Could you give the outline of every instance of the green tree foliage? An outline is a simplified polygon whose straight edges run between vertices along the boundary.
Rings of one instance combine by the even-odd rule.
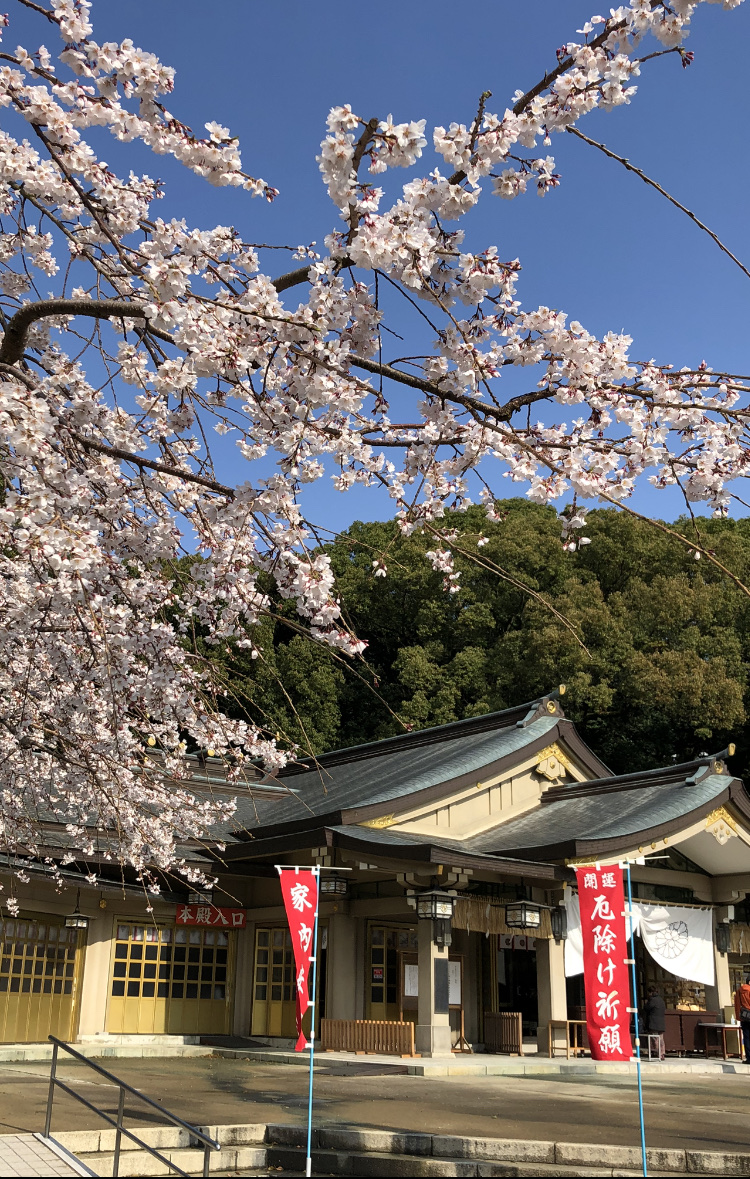
[[[503,520],[492,525],[478,507],[447,518],[442,525],[456,533],[452,546],[460,576],[460,593],[449,594],[423,554],[440,543],[428,533],[402,537],[394,522],[356,523],[329,548],[348,622],[370,644],[363,660],[348,670],[283,624],[271,624],[263,660],[251,661],[247,654],[222,656],[238,706],[269,717],[268,723],[316,752],[505,708],[566,683],[565,710],[597,753],[616,773],[684,760],[704,750],[716,751],[731,740],[738,742],[737,773],[750,766],[750,727],[746,699],[750,653],[750,599],[720,571],[653,526],[609,509],[590,512],[586,532],[592,542],[575,553],[563,551],[555,511],[515,499],[502,502]],[[750,521],[699,520],[703,544],[742,580],[750,583]],[[692,523],[682,519],[671,527],[689,537]],[[387,577],[374,576],[375,559],[387,566]]]

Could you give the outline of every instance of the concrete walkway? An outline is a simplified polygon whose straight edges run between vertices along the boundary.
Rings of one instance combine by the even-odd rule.
[[[425,1058],[414,1058],[376,1054],[368,1055],[335,1051],[315,1054],[322,1068],[326,1064],[357,1068],[366,1061],[382,1069],[419,1077],[460,1076],[524,1076],[587,1075],[637,1076],[637,1062],[609,1062],[593,1061],[588,1057],[567,1059],[563,1056],[551,1059],[537,1054],[522,1057],[486,1054],[455,1054]],[[691,1076],[750,1075],[750,1068],[741,1061],[696,1056],[674,1057],[663,1060],[642,1061],[643,1076]],[[309,1067],[309,1055],[281,1049],[250,1048],[230,1048],[215,1046],[214,1053],[217,1057],[250,1061],[259,1064],[278,1064]]]
[[[583,1073],[579,1070],[549,1076],[511,1075],[409,1076],[404,1063],[388,1068],[375,1057],[358,1057],[350,1064],[323,1057],[316,1076],[314,1117],[317,1125],[356,1125],[367,1128],[435,1134],[633,1146],[638,1140],[638,1106],[634,1077],[624,1074]],[[205,1058],[120,1060],[110,1066],[119,1077],[193,1124],[287,1123],[300,1126],[306,1119],[307,1077],[305,1069],[281,1064],[262,1064],[243,1059]],[[707,1074],[646,1074],[644,1085],[647,1142],[655,1148],[750,1152],[750,1076],[714,1073]],[[48,1085],[48,1065],[31,1063],[0,1064],[0,1133],[17,1134],[42,1128]],[[89,1100],[114,1114],[118,1092],[81,1064],[60,1062],[59,1076]],[[102,1129],[103,1121],[63,1094],[56,1098],[51,1131]],[[161,1120],[136,1101],[127,1103],[128,1126],[149,1126]]]
[[[380,1069],[415,1076],[497,1076],[612,1075],[635,1076],[636,1062],[596,1062],[587,1057],[566,1059],[563,1055],[551,1059],[536,1052],[535,1046],[522,1057],[477,1053],[454,1053],[441,1057],[423,1058],[316,1051],[318,1062],[359,1069],[364,1061]],[[123,1036],[86,1036],[72,1046],[84,1056],[102,1061],[109,1067],[113,1061],[133,1059],[153,1060],[210,1057],[243,1060],[255,1063],[309,1067],[307,1052],[296,1053],[290,1048],[268,1047],[247,1037],[149,1036]],[[727,1061],[695,1055],[686,1057],[668,1057],[664,1062],[643,1060],[644,1075],[750,1075],[750,1067],[737,1059]],[[42,1063],[52,1060],[52,1045],[44,1043],[0,1045],[0,1066],[17,1062]]]
[[[94,1174],[89,1169],[73,1158],[69,1156],[65,1148],[50,1145],[37,1134],[8,1134],[0,1137],[0,1175],[14,1177],[58,1176],[63,1177],[87,1175]]]

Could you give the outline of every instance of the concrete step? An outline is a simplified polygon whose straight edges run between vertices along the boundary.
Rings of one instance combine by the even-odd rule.
[[[143,1046],[156,1045],[174,1046],[185,1045],[197,1045],[201,1043],[201,1037],[197,1035],[182,1034],[142,1033],[135,1034],[123,1033],[105,1033],[101,1033],[79,1035],[73,1046],[80,1051],[80,1045],[139,1045]]]
[[[209,1156],[210,1173],[257,1172],[267,1174],[267,1150],[265,1146],[241,1146],[224,1148],[220,1151],[212,1151]],[[144,1150],[132,1150],[120,1156],[120,1174],[130,1176],[156,1176],[174,1174],[167,1165]],[[201,1175],[203,1171],[203,1150],[194,1147],[179,1149],[164,1149],[159,1152],[188,1174]],[[80,1153],[75,1156],[97,1175],[105,1177],[113,1175],[114,1152]]]
[[[164,1058],[203,1057],[213,1055],[216,1050],[208,1046],[190,1043],[163,1044],[157,1043],[142,1043],[139,1038],[131,1043],[120,1043],[101,1042],[77,1044],[73,1046],[85,1057],[96,1059],[107,1058],[111,1059],[126,1058]],[[0,1045],[0,1062],[49,1062],[52,1058],[52,1048],[51,1044],[41,1044]],[[73,1059],[61,1051],[58,1058],[61,1064],[70,1064]]]
[[[386,1155],[408,1158],[411,1163],[434,1160],[453,1160],[468,1168],[489,1165],[529,1166],[532,1170],[550,1166],[573,1168],[560,1174],[589,1170],[593,1173],[631,1172],[642,1175],[640,1148],[636,1146],[470,1137],[397,1132],[344,1126],[327,1126],[313,1131],[313,1149],[323,1153]],[[668,1177],[681,1174],[740,1175],[750,1176],[750,1154],[657,1148],[648,1148],[647,1153],[648,1172]],[[300,1154],[306,1141],[305,1127],[283,1124],[269,1124],[266,1133],[269,1152],[276,1149],[293,1147],[295,1154]],[[485,1174],[477,1170],[457,1170],[456,1174]],[[431,1173],[414,1170],[403,1174]],[[290,1155],[282,1165],[292,1165]],[[439,1169],[434,1174],[450,1173]]]
[[[206,1135],[221,1144],[223,1150],[228,1147],[265,1144],[267,1124],[245,1124],[207,1125],[198,1128]],[[115,1129],[104,1130],[60,1132],[54,1134],[55,1139],[69,1150],[78,1155],[114,1152]],[[150,1146],[160,1150],[190,1148],[195,1141],[188,1131],[169,1125],[143,1127],[131,1126],[127,1127]],[[123,1134],[121,1141],[121,1152],[141,1149]]]
[[[640,1148],[633,1146],[435,1135],[334,1125],[316,1128],[313,1133],[313,1171],[319,1175],[462,1177],[547,1175],[624,1176],[642,1174]],[[211,1174],[303,1174],[306,1151],[306,1127],[288,1124],[238,1124],[200,1127],[204,1133],[220,1142],[223,1149],[210,1155]],[[677,1179],[681,1176],[750,1176],[750,1153],[650,1148],[647,1153],[649,1173],[662,1179]],[[187,1174],[202,1174],[203,1149],[190,1133],[171,1126],[151,1126],[134,1130],[152,1147],[161,1151]],[[55,1138],[99,1176],[113,1174],[114,1130],[59,1133]],[[168,1166],[123,1137],[120,1171],[127,1176],[168,1175]]]
[[[379,1152],[329,1151],[315,1149],[312,1156],[312,1173],[321,1176],[361,1176],[365,1179],[398,1179],[409,1176],[430,1178],[451,1177],[456,1179],[503,1176],[557,1176],[606,1177],[637,1177],[643,1174],[641,1169],[615,1168],[597,1165],[587,1166],[548,1163],[500,1162],[481,1162],[451,1158],[409,1156]],[[267,1153],[267,1173],[305,1174],[305,1152],[289,1147],[269,1147]],[[669,1179],[695,1179],[697,1172],[669,1172]],[[667,1173],[649,1171],[653,1175],[666,1177]]]

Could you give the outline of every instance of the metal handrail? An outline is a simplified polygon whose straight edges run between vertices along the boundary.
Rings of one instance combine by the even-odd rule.
[[[124,1096],[126,1092],[155,1109],[173,1124],[187,1130],[194,1137],[203,1143],[203,1177],[209,1177],[209,1151],[221,1149],[221,1144],[210,1137],[197,1127],[173,1114],[157,1102],[143,1094],[53,1035],[49,1035],[48,1039],[53,1045],[53,1050],[44,1134],[46,1138],[50,1137],[51,1121],[55,1087],[60,1088],[107,1122],[116,1129],[112,1176],[118,1178],[122,1134],[133,1141],[185,1179],[189,1179],[188,1175],[171,1160],[121,1124],[124,1114]],[[119,1087],[118,1113],[116,1119],[94,1105],[56,1077],[59,1048],[63,1050]]]

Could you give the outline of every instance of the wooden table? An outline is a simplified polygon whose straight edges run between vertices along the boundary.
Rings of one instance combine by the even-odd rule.
[[[582,1055],[587,1049],[583,1042],[583,1032],[578,1030],[586,1028],[586,1020],[553,1019],[548,1022],[548,1056],[553,1058],[561,1047],[556,1044],[554,1038],[554,1031],[558,1029],[565,1029],[565,1047],[566,1057]],[[572,1030],[572,1044],[571,1041],[571,1028]]]
[[[701,1022],[697,1025],[703,1030],[704,1040],[704,1056],[721,1054],[725,1060],[737,1055],[742,1060],[742,1032],[741,1025],[735,1024],[708,1022]],[[727,1032],[734,1032],[737,1036],[737,1052],[730,1053],[727,1046]],[[717,1033],[714,1045],[710,1043],[710,1035],[712,1031]]]

